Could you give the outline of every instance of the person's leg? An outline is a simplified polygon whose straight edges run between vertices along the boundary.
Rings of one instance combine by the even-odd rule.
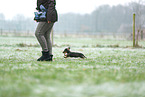
[[[35,34],[36,37],[40,45],[41,45],[42,51],[47,52],[48,50],[47,42],[45,37],[45,33],[46,33],[48,29],[47,30],[48,26],[48,23],[44,22],[39,22],[39,23],[36,29]]]
[[[50,23],[48,31],[45,33],[45,37],[46,39],[49,52],[50,55],[52,55],[52,46],[51,35],[51,31],[53,27],[54,23]]]
[[[40,22],[37,27],[35,34],[36,37],[41,46],[42,50],[42,56],[36,61],[51,61],[50,58],[49,52],[48,45],[46,38],[46,36],[45,36],[50,27],[51,27],[50,24],[49,24],[46,22]]]

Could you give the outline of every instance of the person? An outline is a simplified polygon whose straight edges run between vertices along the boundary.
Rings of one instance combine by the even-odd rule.
[[[55,7],[56,3],[56,1],[54,0],[37,0],[37,8],[36,8],[39,12],[40,8],[40,5],[42,5],[47,9],[46,16],[46,20],[44,21],[39,21],[39,22],[36,29],[35,34],[36,37],[42,49],[42,56],[36,60],[39,61],[51,61],[53,60],[52,47],[52,43],[50,37],[51,31],[55,22],[58,21],[58,17],[57,12]]]

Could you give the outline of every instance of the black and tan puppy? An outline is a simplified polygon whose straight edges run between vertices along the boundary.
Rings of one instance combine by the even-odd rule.
[[[71,52],[70,49],[70,47],[66,48],[65,48],[63,52],[64,54],[64,58],[71,57],[75,57],[75,58],[79,57],[85,59],[83,58],[87,58],[81,53],[75,52]]]

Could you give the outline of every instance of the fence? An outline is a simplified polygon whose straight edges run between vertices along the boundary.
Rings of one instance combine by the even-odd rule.
[[[82,37],[98,38],[106,38],[125,39],[132,40],[132,32],[130,33],[113,33],[109,32],[111,33],[99,32],[77,32],[73,33],[69,32],[55,32],[55,30],[52,36],[55,37],[80,37],[84,38]],[[35,35],[35,31],[26,30],[26,31],[10,30],[6,30],[0,29],[0,35],[3,36],[33,36]],[[145,40],[145,31],[139,34],[139,39],[141,40]]]
[[[20,31],[13,29],[15,30],[6,30],[0,29],[0,35],[3,36],[33,36],[35,31],[25,30],[27,31]]]

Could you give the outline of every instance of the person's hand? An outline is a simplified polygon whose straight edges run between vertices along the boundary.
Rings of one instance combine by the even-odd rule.
[[[51,23],[51,21],[48,21],[48,23]]]

